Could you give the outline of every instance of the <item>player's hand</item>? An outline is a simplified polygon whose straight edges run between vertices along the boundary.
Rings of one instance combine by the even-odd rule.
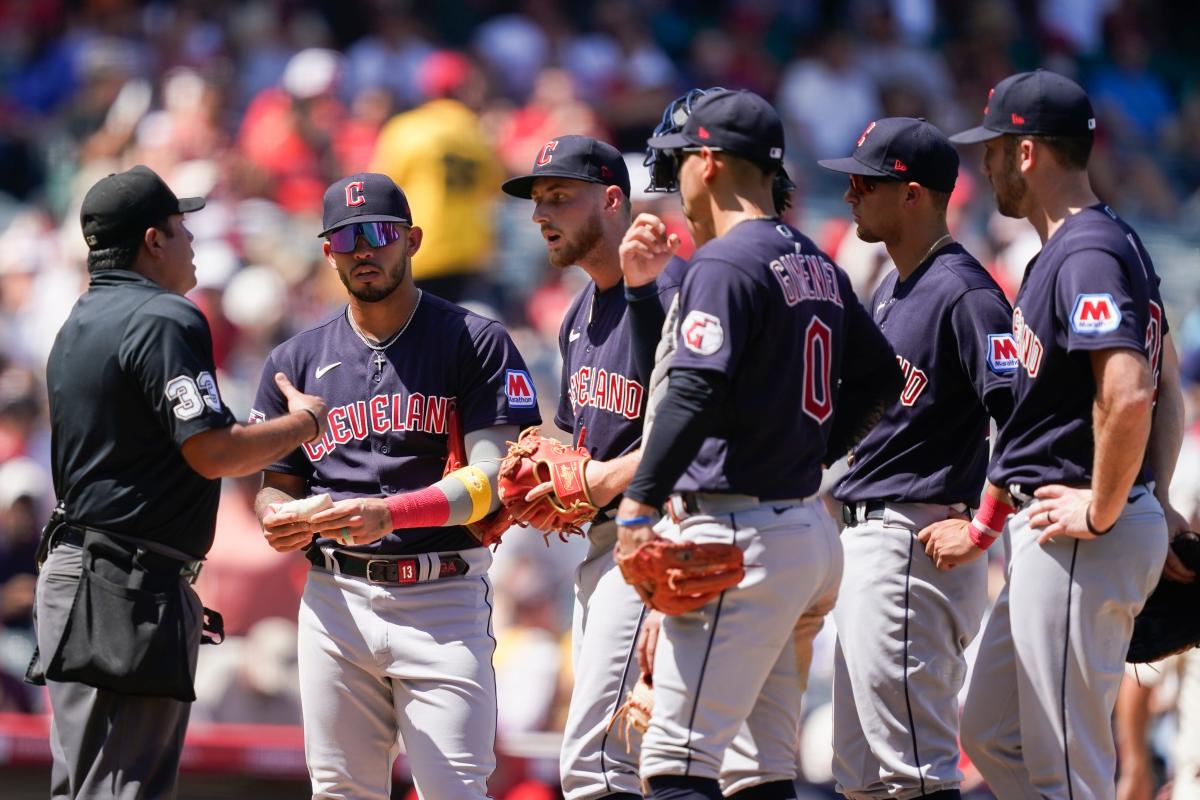
[[[1092,491],[1088,489],[1078,489],[1060,485],[1052,484],[1038,488],[1035,492],[1036,501],[1029,509],[1030,526],[1040,531],[1038,537],[1039,544],[1044,545],[1055,538],[1063,536],[1085,540],[1098,538],[1089,530],[1086,517],[1092,498]]]
[[[983,555],[986,551],[978,547],[971,540],[969,532],[969,521],[960,519],[949,519],[936,522],[918,532],[918,539],[925,547],[925,551],[939,570],[948,571],[958,565],[970,562]]]
[[[378,498],[351,498],[334,502],[332,507],[313,515],[309,522],[312,530],[347,546],[367,544],[376,541],[393,530],[390,510],[385,500]]]
[[[668,234],[665,223],[656,215],[641,212],[626,231],[619,249],[621,269],[626,287],[643,286],[654,281],[681,244],[678,234]]]
[[[1169,546],[1167,552],[1167,556],[1163,571],[1163,578],[1181,583],[1190,583],[1194,581],[1197,573],[1187,567],[1175,552],[1173,548]],[[1181,533],[1190,529],[1188,520],[1167,502],[1161,502],[1163,507],[1169,534],[1169,541],[1172,542]]]
[[[659,537],[654,533],[652,524],[633,526],[618,526],[618,536],[617,551],[622,554],[628,554],[644,543]],[[657,516],[657,510],[652,506],[641,503],[627,497],[622,499],[617,512],[617,518],[631,518],[641,516]]]
[[[637,660],[642,674],[646,679],[647,683],[652,683],[653,669],[658,639],[664,614],[654,610],[647,610],[647,614],[643,622],[637,646]]]
[[[300,392],[283,372],[277,372],[274,377],[277,386],[286,399],[288,412],[295,412],[303,410],[311,411],[315,416],[318,427],[317,434],[307,441],[316,440],[325,434],[327,427],[326,403],[321,397]]]
[[[308,521],[303,519],[293,512],[277,510],[281,504],[273,503],[267,506],[267,512],[260,521],[264,536],[269,546],[281,553],[293,552],[306,546],[313,540],[313,532]]]

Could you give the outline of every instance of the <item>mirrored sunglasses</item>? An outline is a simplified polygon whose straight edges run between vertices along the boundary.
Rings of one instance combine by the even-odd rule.
[[[327,236],[331,251],[338,253],[351,253],[356,249],[358,236],[362,236],[371,247],[383,247],[398,241],[403,235],[403,226],[395,222],[365,222],[351,224],[330,232]]]
[[[895,179],[872,177],[850,174],[849,177],[849,184],[852,191],[858,194],[868,194],[874,191],[879,184],[892,183],[899,183]]]

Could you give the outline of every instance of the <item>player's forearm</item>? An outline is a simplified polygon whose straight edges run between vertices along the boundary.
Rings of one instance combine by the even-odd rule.
[[[181,449],[184,458],[196,472],[209,479],[248,475],[264,469],[318,434],[318,424],[313,413],[306,411],[295,411],[265,422],[252,425],[236,424],[199,433],[185,441]]]
[[[1114,524],[1122,511],[1145,456],[1150,432],[1153,391],[1148,366],[1143,358],[1127,350],[1095,357],[1103,366],[1097,370],[1097,392],[1093,407],[1094,453],[1090,518],[1093,528],[1105,531]]]
[[[586,470],[586,478],[589,494],[593,502],[600,507],[606,506],[627,488],[635,476],[640,460],[640,450],[635,450],[605,462],[589,461]]]
[[[676,482],[699,451],[713,424],[715,412],[729,388],[728,378],[722,374],[698,370],[684,369],[672,371],[667,394],[657,412],[657,416],[648,441],[644,443],[640,463],[633,479],[625,491],[626,498],[658,508],[665,502]]]
[[[665,312],[658,297],[658,287],[652,283],[645,286],[633,288],[627,287],[625,291],[632,335],[632,348],[636,370],[643,384],[648,384],[654,367],[655,353],[660,337],[665,317]]]
[[[479,521],[497,509],[501,504],[497,489],[501,454],[507,450],[505,439],[516,439],[517,426],[497,426],[468,434],[464,440],[470,464],[451,473],[429,487],[386,498],[394,529],[463,525]]]
[[[1168,504],[1168,494],[1182,444],[1185,424],[1185,412],[1177,354],[1169,336],[1164,338],[1162,369],[1149,440],[1148,459],[1156,481],[1155,494],[1164,505]]]

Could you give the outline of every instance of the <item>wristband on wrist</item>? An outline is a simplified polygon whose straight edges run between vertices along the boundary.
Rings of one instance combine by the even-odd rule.
[[[649,515],[640,515],[631,517],[618,517],[614,518],[615,524],[619,527],[632,527],[648,525],[654,523],[654,518]]]
[[[969,525],[969,534],[972,542],[976,547],[986,550],[1002,532],[1005,522],[1015,511],[1014,507],[985,492],[980,507]]]
[[[1085,521],[1088,531],[1095,536],[1102,536],[1110,532],[1115,526],[1116,522],[1115,522],[1107,528],[1103,530],[1100,530],[1095,527],[1092,521],[1091,514],[1091,503],[1090,500],[1085,509]]]
[[[449,501],[444,492],[434,485],[423,489],[392,496],[386,498],[386,504],[390,513],[393,530],[408,528],[431,527],[440,527],[446,524],[450,515]]]
[[[301,407],[300,411],[306,412],[313,420],[316,431],[313,437],[305,441],[307,442],[313,442],[321,436],[321,428],[319,419],[315,411],[307,407]]]

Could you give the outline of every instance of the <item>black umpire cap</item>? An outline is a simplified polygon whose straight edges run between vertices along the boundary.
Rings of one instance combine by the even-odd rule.
[[[574,135],[564,135],[547,142],[538,153],[531,174],[505,180],[501,187],[504,192],[517,198],[530,199],[533,184],[536,179],[544,177],[560,177],[596,183],[606,186],[615,185],[622,189],[626,198],[630,196],[630,180],[627,167],[621,153],[611,145],[588,136]]]
[[[951,136],[950,141],[956,144],[973,144],[993,139],[1005,134],[1060,136],[1090,136],[1096,128],[1096,122],[1092,106],[1084,89],[1071,79],[1049,70],[1039,69],[1034,71],[1015,74],[999,82],[990,92],[981,125]]]
[[[198,197],[178,198],[158,174],[145,165],[137,165],[125,172],[110,174],[96,183],[85,195],[81,208],[81,223],[83,235],[90,250],[102,249],[127,242],[142,235],[144,231],[171,215],[195,211],[205,207],[205,199]]]
[[[725,151],[765,166],[781,166],[784,154],[784,133],[781,119],[771,104],[755,93],[744,90],[716,90],[708,93],[694,103],[691,112],[680,131],[652,137],[646,141],[650,147],[659,150],[677,150],[689,147],[707,146],[716,151]]]
[[[934,190],[948,193],[953,191],[959,170],[959,156],[947,137],[937,128],[923,119],[902,117],[890,117],[871,122],[858,139],[853,154],[848,158],[818,160],[818,165],[833,171],[855,175],[914,182]]]
[[[324,237],[334,230],[352,223],[381,222],[395,222],[409,226],[413,225],[411,210],[406,197],[398,185],[387,175],[363,172],[354,174],[336,181],[327,188],[324,195],[322,229],[317,237]]]

